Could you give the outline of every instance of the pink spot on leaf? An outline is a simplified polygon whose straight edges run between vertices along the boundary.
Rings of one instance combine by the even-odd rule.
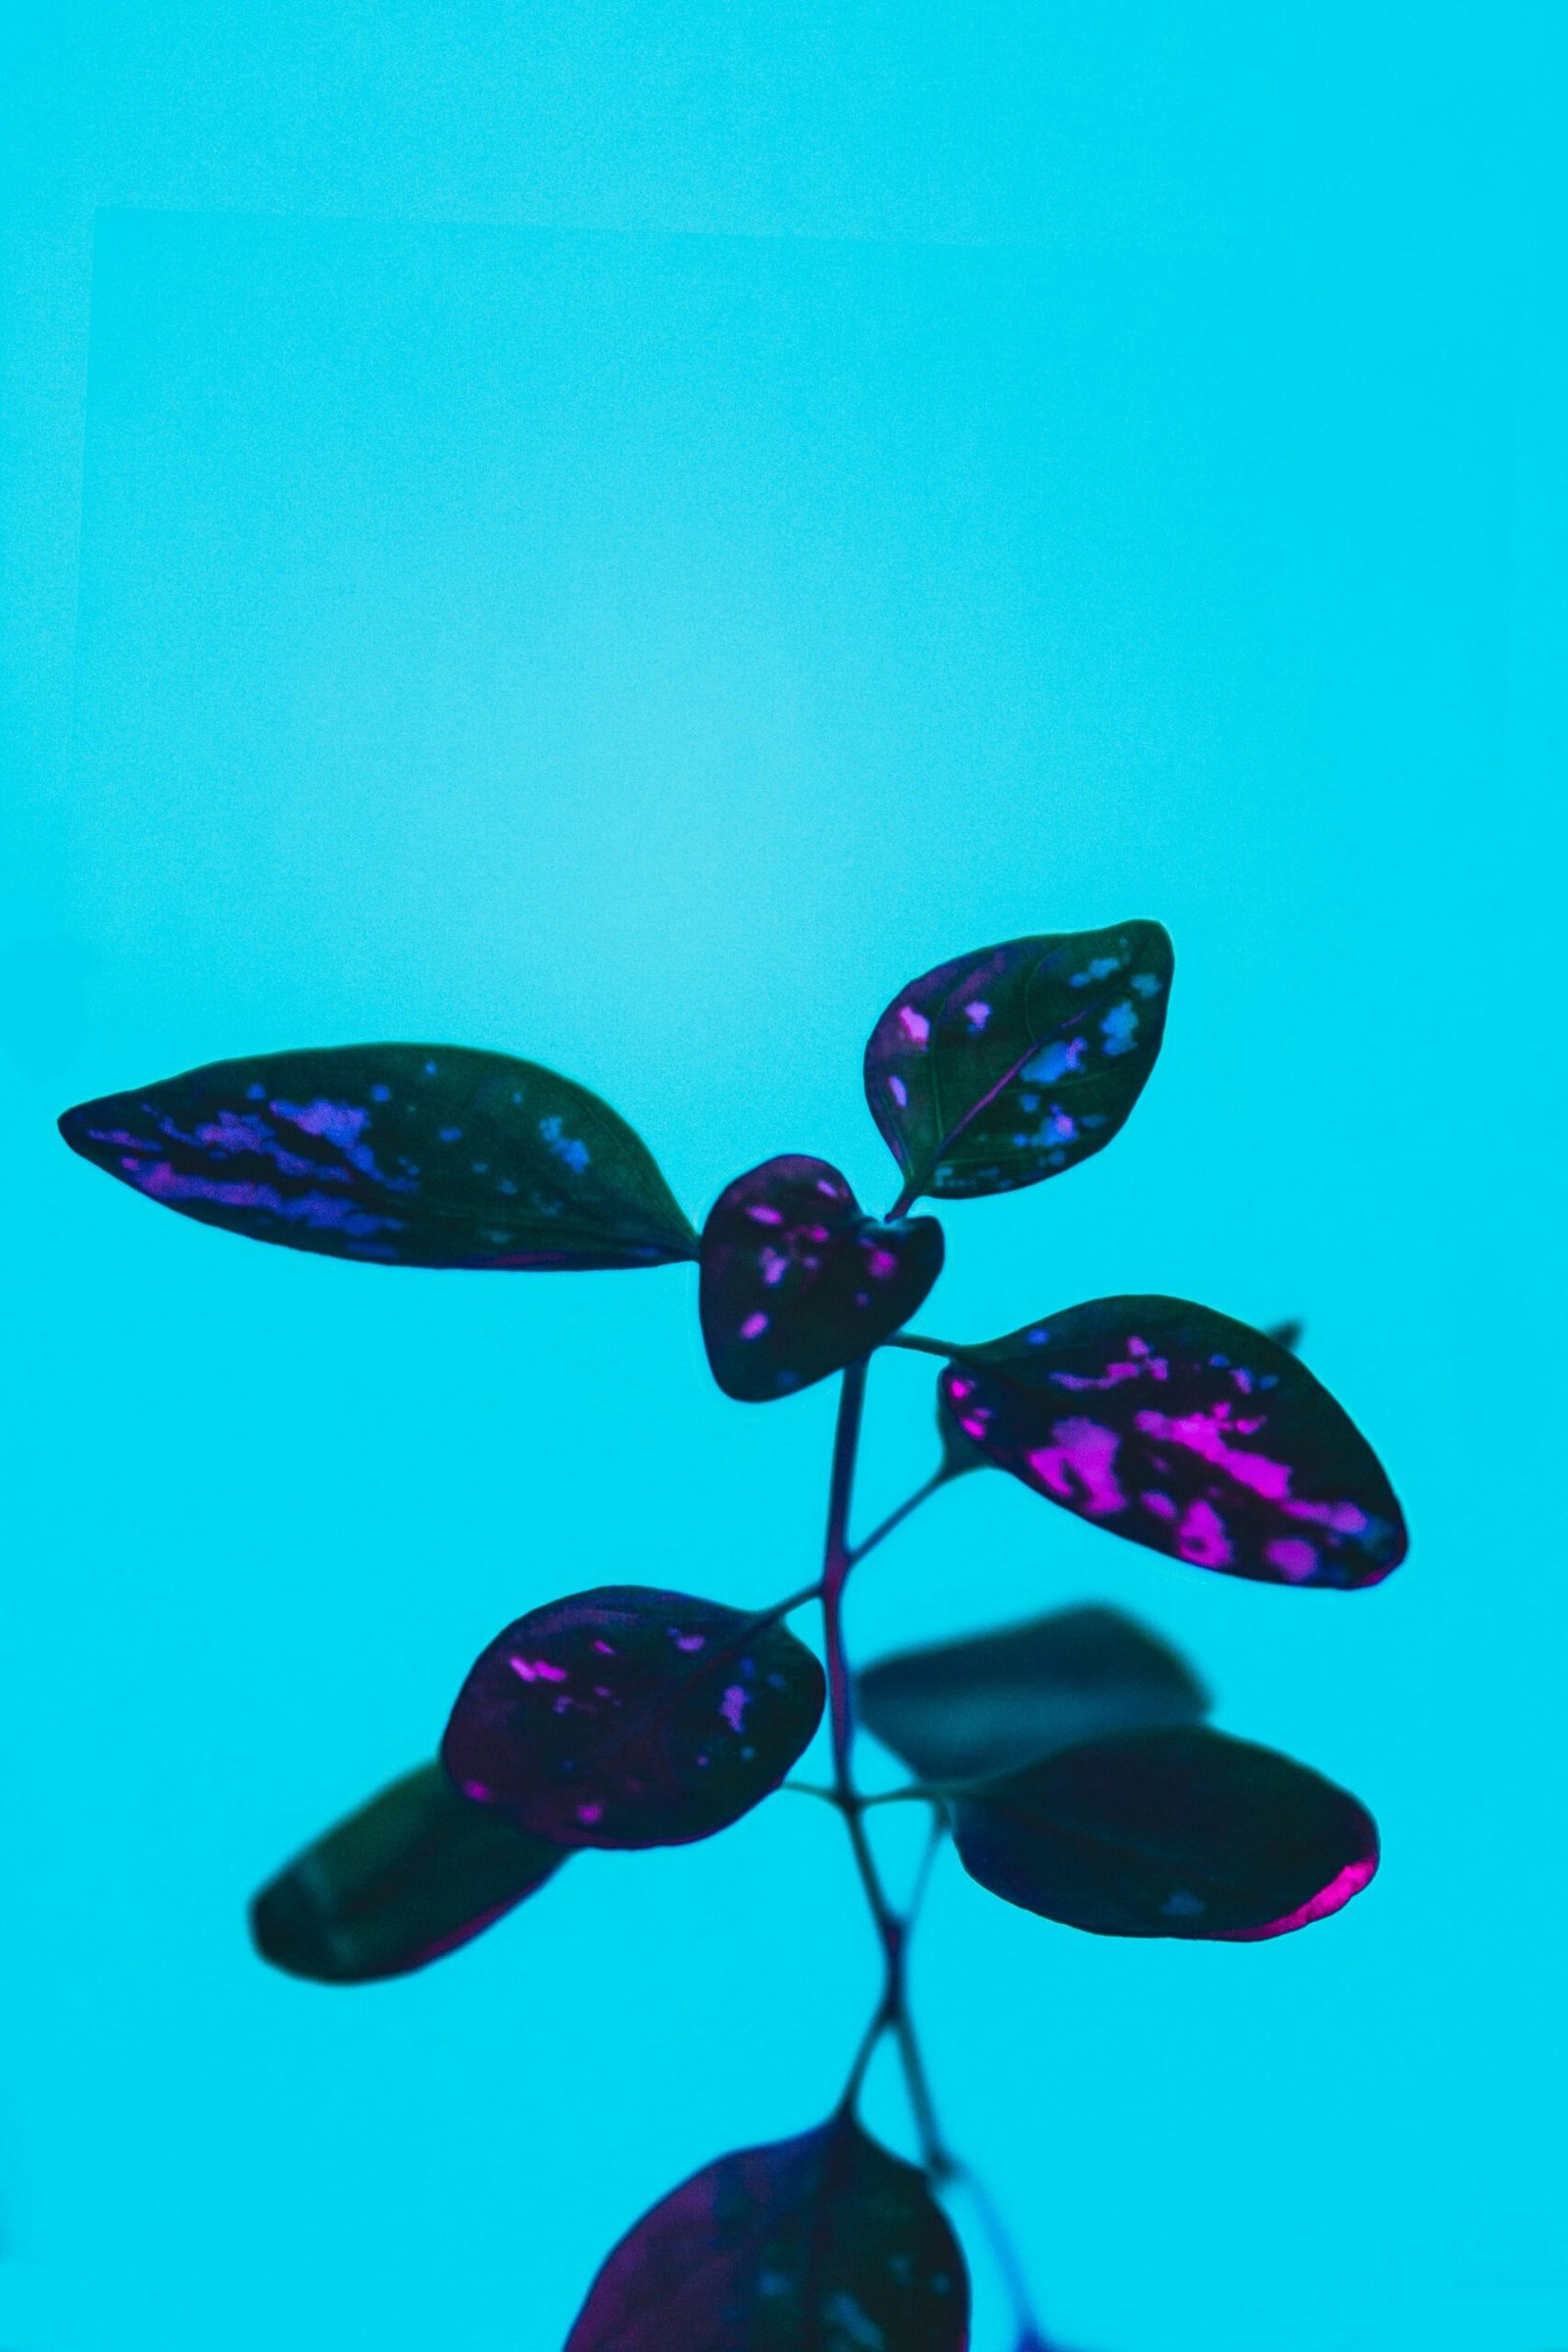
[[[1030,1468],[1051,1493],[1092,1516],[1106,1516],[1125,1508],[1127,1498],[1114,1475],[1114,1464],[1121,1441],[1115,1432],[1090,1419],[1070,1418],[1054,1424],[1052,1431],[1054,1446],[1032,1449],[1026,1457]]]
[[[1294,1911],[1266,1925],[1254,1929],[1222,1931],[1213,1939],[1245,1941],[1268,1939],[1299,1929],[1340,1910],[1371,1881],[1378,1867],[1378,1855],[1372,1854],[1348,1864],[1326,1886]]]

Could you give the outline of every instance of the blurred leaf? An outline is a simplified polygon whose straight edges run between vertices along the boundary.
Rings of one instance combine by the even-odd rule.
[[[817,1657],[780,1624],[677,1592],[638,1587],[606,1587],[549,1603],[509,1626],[480,1655],[459,1694],[443,1742],[443,1762],[464,1794],[482,1805],[499,1807],[535,1835],[565,1845],[627,1848],[688,1842],[727,1827],[774,1788],[808,1743],[824,1711],[825,1684]]]
[[[643,1144],[619,1116],[588,1091],[531,1061],[461,1048],[375,1044],[213,1063],[151,1087],[75,1106],[59,1120],[64,1139],[80,1154],[152,1200],[245,1236],[318,1253],[402,1265],[489,1269],[628,1268],[696,1256],[696,1237]]]
[[[936,1782],[984,1778],[1012,1771],[1054,1751],[1108,1733],[1195,1721],[1208,1711],[1210,1696],[1175,1650],[1117,1609],[1091,1605],[1062,1610],[973,1638],[899,1653],[866,1666],[858,1679],[858,1709],[861,1722],[907,1764],[920,1780]]]
[[[962,2352],[967,2341],[968,2288],[962,2253],[922,2174],[871,2140],[851,2117],[840,2117],[808,2134],[728,2155],[700,2171],[648,2212],[607,2258],[567,2341],[566,2352]]]
[[[741,1400],[765,1401],[807,1387],[870,1352],[914,1313],[936,1281],[943,1262],[943,1229],[929,1216],[883,1223],[863,1213],[844,1177],[826,1162],[806,1155],[773,1157],[731,1183],[717,1200],[702,1235],[700,1299],[704,1337],[714,1378],[726,1395]]]
[[[1292,1353],[1298,1354],[1304,1332],[1304,1323],[1299,1319],[1289,1319],[1267,1327],[1266,1335],[1279,1347]]]
[[[1377,1457],[1334,1398],[1299,1361],[1266,1336],[1214,1311],[1179,1299],[1140,1297],[1093,1300],[972,1349],[941,1375],[941,1393],[968,1437],[997,1464],[1056,1503],[1123,1537],[1194,1564],[1264,1582],[1354,1588],[1378,1582],[1403,1558],[1408,1542],[1398,1505]]]
[[[312,1844],[259,1892],[249,1911],[253,1937],[261,1957],[290,1974],[333,1984],[369,1982],[415,1971],[466,1942],[545,1883],[567,1857],[563,1849],[528,1836],[508,1819],[460,1796],[437,1762],[402,1777]]]
[[[1278,1753],[1199,1726],[1119,1734],[1062,1751],[1005,1779],[976,1787],[954,1803],[954,1839],[964,1867],[982,1886],[1022,1908],[1088,1932],[1128,1936],[1255,1940],[1289,1932],[1337,1911],[1370,1881],[1379,1860],[1376,1826],[1355,1797]]]
[[[1174,961],[1168,936],[1156,922],[1133,921],[1099,931],[1033,936],[987,949],[940,965],[906,987],[880,1016],[865,1050],[864,1082],[868,1104],[906,1178],[905,1198],[962,1199],[1010,1191],[1042,1181],[1089,1157],[1114,1137],[1135,1104],[1159,1051]]]

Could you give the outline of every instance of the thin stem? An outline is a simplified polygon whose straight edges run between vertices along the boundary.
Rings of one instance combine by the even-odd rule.
[[[953,2182],[966,2189],[1004,2285],[1018,2334],[1018,2352],[1053,2352],[1034,2309],[1029,2286],[1020,2258],[997,2206],[984,2182],[967,2164],[958,2163],[950,2177]]]
[[[883,1345],[907,1350],[928,1353],[949,1360],[962,1360],[972,1351],[962,1344],[951,1343],[932,1337],[902,1331],[891,1336]]]
[[[908,1496],[858,1544],[852,1546],[847,1557],[849,1566],[858,1565],[906,1519],[918,1507],[958,1473],[945,1463]]]

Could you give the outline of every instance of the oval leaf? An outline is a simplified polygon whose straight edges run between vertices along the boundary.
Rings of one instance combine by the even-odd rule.
[[[764,1162],[727,1186],[706,1223],[701,1244],[700,1308],[704,1338],[714,1378],[728,1396],[746,1401],[769,1400],[812,1384],[870,1352],[915,1312],[942,1270],[944,1243],[941,1226],[930,1216],[883,1223],[863,1213],[845,1178],[827,1162],[807,1155],[784,1155]]]
[[[1034,936],[987,949],[940,965],[906,987],[881,1015],[865,1050],[864,1084],[869,1108],[906,1177],[905,1198],[964,1199],[1020,1189],[1064,1171],[1105,1147],[1128,1117],[1158,1055],[1173,966],[1171,942],[1159,924],[1139,919],[1099,931]]]
[[[289,1974],[328,1984],[365,1983],[413,1972],[470,1939],[546,1882],[567,1857],[563,1849],[529,1836],[505,1817],[461,1797],[437,1762],[399,1779],[304,1851],[255,1896],[249,1913],[253,1938],[261,1957]]]
[[[803,2135],[727,2155],[693,2176],[646,2214],[609,2256],[567,2339],[566,2352],[962,2352],[968,2340],[968,2286],[961,2250],[920,2172],[882,2149],[848,2116]]]
[[[773,1790],[808,1744],[822,1716],[826,1687],[818,1659],[781,1624],[685,1594],[641,1587],[607,1587],[552,1602],[513,1623],[477,1659],[458,1698],[443,1741],[443,1761],[462,1792],[478,1804],[499,1806],[526,1830],[564,1845],[630,1848],[689,1842],[726,1827]]]
[[[1091,1605],[1054,1612],[976,1638],[910,1650],[871,1663],[857,1680],[859,1720],[926,1782],[971,1780],[1008,1773],[1054,1751],[1110,1733],[1196,1721],[1208,1711],[1210,1696],[1175,1649],[1114,1608]]]
[[[630,1268],[696,1256],[696,1237],[640,1138],[597,1096],[536,1063],[466,1048],[379,1045],[294,1053],[210,1064],[151,1087],[75,1106],[60,1118],[61,1133],[75,1152],[152,1200],[245,1236],[318,1253],[399,1265],[510,1270]]]
[[[1377,1457],[1335,1399],[1298,1360],[1267,1336],[1211,1310],[1179,1299],[1138,1297],[1092,1300],[972,1350],[941,1375],[941,1393],[965,1434],[996,1463],[1047,1497],[1113,1532],[1189,1563],[1263,1582],[1347,1588],[1378,1583],[1403,1558],[1408,1543],[1398,1505]]]
[[[1337,1911],[1369,1882],[1379,1862],[1376,1826],[1354,1796],[1278,1753],[1200,1726],[1122,1734],[1068,1749],[958,1798],[954,1810],[954,1838],[964,1867],[982,1886],[1022,1908],[1088,1932],[1126,1936],[1256,1940],[1291,1932]]]

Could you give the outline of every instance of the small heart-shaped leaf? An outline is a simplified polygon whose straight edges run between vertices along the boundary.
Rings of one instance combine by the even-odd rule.
[[[906,1177],[904,1198],[968,1199],[1014,1190],[1054,1176],[1104,1148],[1126,1120],[1153,1066],[1160,1046],[1173,965],[1170,938],[1156,922],[1131,921],[1100,931],[1028,937],[965,956],[934,968],[902,990],[880,1017],[865,1050],[864,1082],[869,1109]]]
[[[365,1983],[413,1972],[470,1939],[544,1884],[567,1857],[563,1849],[529,1836],[504,1816],[462,1797],[438,1763],[431,1763],[398,1780],[305,1850],[254,1897],[250,1913],[253,1938],[262,1957],[289,1974],[328,1984]]]
[[[389,1264],[499,1270],[630,1268],[696,1256],[696,1237],[643,1143],[616,1113],[588,1091],[533,1062],[463,1048],[382,1045],[292,1053],[211,1064],[146,1088],[75,1106],[60,1118],[61,1133],[75,1152],[145,1196],[205,1223],[307,1251]]]
[[[1057,1611],[979,1637],[911,1650],[870,1663],[857,1679],[859,1720],[925,1782],[980,1780],[1012,1771],[1067,1746],[1110,1733],[1196,1721],[1208,1711],[1210,1696],[1175,1650],[1117,1609],[1092,1605]]]
[[[1343,1907],[1373,1876],[1379,1859],[1376,1826],[1354,1796],[1276,1752],[1199,1726],[1124,1733],[1061,1751],[1009,1777],[971,1788],[954,1804],[954,1839],[965,1870],[988,1889],[1029,1911],[1095,1934],[1192,1939],[1259,1940],[1298,1929]]]
[[[825,1681],[817,1658],[773,1616],[760,1618],[682,1593],[638,1587],[606,1587],[549,1603],[514,1622],[482,1652],[464,1684],[444,1738],[442,1759],[463,1794],[482,1806],[498,1806],[530,1833],[567,1846],[633,1848],[689,1842],[725,1828],[775,1788],[814,1735],[824,1706]]]
[[[698,2172],[648,2212],[610,2254],[567,2339],[566,2352],[962,2352],[968,2340],[968,2284],[962,2253],[922,2174],[880,2146],[848,2115],[804,2135],[727,2155]]]
[[[1273,1583],[1352,1588],[1379,1582],[1404,1557],[1407,1541],[1400,1510],[1378,1459],[1341,1406],[1298,1358],[1263,1334],[1198,1304],[1162,1297],[1091,1300],[963,1353],[941,1377],[941,1394],[966,1435],[995,1464],[1078,1515],[1147,1546],[1202,1567]]]
[[[747,1402],[770,1400],[812,1384],[870,1352],[915,1312],[941,1272],[944,1246],[941,1226],[929,1216],[883,1223],[863,1213],[844,1177],[826,1162],[807,1155],[784,1155],[762,1163],[727,1186],[706,1223],[701,1244],[700,1308],[704,1337],[714,1378],[728,1396]]]

